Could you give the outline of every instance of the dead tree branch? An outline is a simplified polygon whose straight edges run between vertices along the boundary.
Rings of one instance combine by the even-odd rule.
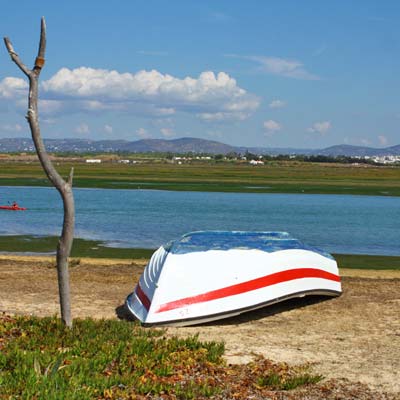
[[[41,30],[38,54],[35,60],[34,68],[30,69],[23,63],[18,55],[15,51],[9,38],[5,37],[4,41],[11,58],[21,70],[29,78],[29,86],[28,109],[26,117],[29,124],[33,140],[39,160],[48,178],[59,192],[62,198],[64,209],[64,216],[62,232],[57,249],[57,267],[61,316],[64,323],[67,327],[72,327],[70,300],[68,261],[72,246],[74,231],[75,211],[72,187],[73,168],[66,183],[54,167],[46,151],[41,135],[39,123],[38,106],[38,96],[39,76],[45,62],[46,40],[46,28],[44,16],[41,21]]]

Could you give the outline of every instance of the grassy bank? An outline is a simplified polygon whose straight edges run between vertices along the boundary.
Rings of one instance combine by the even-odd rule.
[[[333,254],[340,268],[362,269],[389,270],[400,270],[400,256],[391,256],[369,255],[363,255],[341,254]]]
[[[71,167],[75,168],[74,187],[125,189],[157,189],[183,191],[251,192],[258,193],[283,193],[338,194],[400,196],[400,167],[355,166],[339,164],[273,161],[263,166],[254,167],[247,164],[228,163],[188,164],[179,165],[163,163],[126,165],[115,163],[92,164],[61,162],[56,166],[62,175],[67,176]],[[38,162],[0,162],[0,186],[47,186],[48,182]]]
[[[154,250],[150,249],[130,248],[122,248],[108,247],[103,243],[99,241],[75,238],[73,244],[71,257],[109,258],[130,259],[150,258]],[[55,253],[58,241],[57,237],[22,235],[17,235],[13,236],[0,236],[0,252],[21,253]]]
[[[154,251],[154,249],[120,248],[108,247],[103,242],[76,238],[74,242],[71,256],[77,258],[81,257],[100,258],[137,259],[143,258],[149,259]],[[57,245],[58,237],[46,237],[22,235],[16,236],[0,236],[0,252],[21,253],[54,253]],[[369,269],[400,269],[400,256],[361,255],[337,254],[333,254],[340,268]]]

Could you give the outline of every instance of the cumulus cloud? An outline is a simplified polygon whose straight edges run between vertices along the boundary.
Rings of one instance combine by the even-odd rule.
[[[28,83],[24,79],[11,77],[5,77],[0,83],[0,98],[7,99],[16,99],[22,96],[27,96]]]
[[[260,103],[259,98],[239,87],[234,79],[224,72],[220,72],[216,75],[212,72],[203,72],[196,78],[187,77],[183,79],[176,78],[167,74],[162,74],[157,71],[140,71],[134,74],[83,67],[71,70],[64,67],[41,85],[39,107],[44,116],[63,113],[82,112],[94,113],[108,111],[128,112],[146,116],[167,117],[180,112],[193,114],[205,121],[215,121],[231,119],[242,120],[246,118],[256,110]],[[18,107],[25,107],[28,85],[26,81],[19,78],[7,77],[0,82],[0,100],[14,100]]]
[[[210,71],[203,72],[196,78],[188,77],[181,79],[154,70],[148,71],[143,70],[136,73],[121,73],[109,70],[81,67],[74,69],[62,68],[48,80],[42,83],[42,94],[44,99],[49,102],[46,107],[51,108],[52,102],[56,102],[53,107],[58,108],[58,102],[62,102],[63,108],[70,109],[74,107],[88,112],[115,110],[140,113],[141,115],[162,116],[172,115],[178,112],[191,113],[205,120],[222,119],[245,119],[258,108],[260,101],[258,97],[239,87],[235,79],[223,72],[216,74]]]
[[[379,143],[381,146],[385,146],[388,145],[388,141],[387,137],[383,135],[379,135],[378,137]]]
[[[311,126],[313,127],[308,128],[308,131],[314,133],[318,133],[322,135],[324,135],[326,134],[328,130],[330,130],[332,126],[330,121],[322,121],[320,122],[316,122]]]
[[[272,108],[281,108],[286,106],[286,102],[283,101],[278,99],[274,99],[276,100],[272,100],[269,104],[269,107]]]
[[[48,115],[53,115],[67,109],[63,103],[63,102],[56,100],[51,100],[39,99],[39,107],[40,113],[47,116]],[[24,98],[23,104],[19,105],[22,106],[26,107],[26,101]]]
[[[268,120],[264,122],[263,125],[266,131],[266,135],[271,135],[278,131],[282,129],[282,125],[277,122],[273,120]]]
[[[87,123],[81,123],[75,128],[75,132],[79,134],[86,134],[90,133],[90,129]]]
[[[42,116],[46,118],[73,113],[88,113],[123,112],[148,117],[166,118],[181,113],[189,114],[207,122],[231,120],[244,120],[257,110],[260,104],[260,99],[255,95],[238,86],[236,80],[224,72],[215,73],[210,71],[202,72],[197,78],[187,77],[181,79],[168,74],[163,74],[155,70],[148,71],[142,70],[135,73],[123,73],[113,70],[97,69],[84,67],[74,69],[62,68],[48,80],[41,83],[40,90],[39,108]],[[24,79],[8,77],[0,81],[0,100],[7,104],[14,102],[15,106],[21,109],[26,108],[28,84]]]

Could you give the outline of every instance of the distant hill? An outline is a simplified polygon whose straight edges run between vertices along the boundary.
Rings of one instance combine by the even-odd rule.
[[[384,148],[373,148],[360,146],[344,145],[336,145],[323,149],[319,150],[319,155],[334,156],[342,155],[345,156],[358,156],[362,157],[369,156],[377,156],[396,155],[400,155],[400,145]]]
[[[189,153],[187,152],[217,154],[228,154],[226,153],[237,151],[236,147],[215,141],[193,138],[171,139],[173,140],[155,139],[145,139],[136,141],[116,140],[102,140],[98,141],[83,139],[44,139],[45,146],[49,152],[73,152],[80,153],[91,152],[95,153],[102,152],[130,152],[135,153],[156,152]],[[9,152],[29,152],[34,151],[34,146],[31,139],[13,138],[8,138],[4,139],[0,139],[0,152],[6,153]]]
[[[99,140],[99,141],[84,139],[44,139],[48,152],[102,153],[128,152],[135,153],[158,152],[165,153],[170,152],[176,154],[190,153],[225,154],[234,152],[244,154],[248,151],[257,154],[271,154],[269,155],[286,154],[318,155],[333,156],[371,156],[400,155],[400,145],[384,148],[374,148],[358,146],[344,145],[337,145],[322,149],[271,148],[257,147],[238,147],[215,141],[196,138],[181,138],[172,140],[160,139],[146,139],[134,141],[120,140]],[[31,139],[23,138],[0,138],[0,153],[19,152],[30,152],[34,151],[34,146]]]
[[[191,152],[196,153],[221,154],[225,154],[236,151],[235,147],[220,142],[195,138],[182,138],[178,139],[167,140],[161,139],[145,139],[132,142],[128,142],[125,148],[130,151],[135,152],[162,152],[183,153],[187,153]]]

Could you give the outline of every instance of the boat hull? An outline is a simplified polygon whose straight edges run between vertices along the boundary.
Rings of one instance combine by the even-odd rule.
[[[0,210],[18,211],[25,211],[26,209],[25,207],[21,207],[17,206],[19,207],[11,206],[0,206]]]
[[[159,322],[142,322],[142,326],[148,327],[159,326],[167,326],[176,327],[193,326],[207,323],[240,315],[252,311],[273,305],[285,301],[296,298],[302,298],[306,296],[316,296],[337,297],[341,295],[342,291],[318,290],[313,290],[295,293],[284,296],[264,302],[239,309],[225,312],[206,315],[199,317],[184,318],[180,320],[179,319],[167,320]],[[126,304],[130,312],[138,319],[136,315],[132,311],[129,305],[135,300],[131,298],[134,294],[132,293],[127,297]]]
[[[295,297],[302,297],[306,295],[317,295],[338,296],[342,292],[336,261],[325,253],[314,251],[283,235],[283,239],[266,240],[271,233],[258,233],[264,242],[264,246],[254,245],[254,240],[249,247],[248,238],[241,233],[229,233],[229,237],[234,243],[231,247],[211,246],[209,250],[204,246],[199,246],[199,235],[207,236],[205,232],[190,234],[189,240],[194,240],[197,245],[187,246],[187,235],[170,246],[162,247],[156,251],[144,271],[133,293],[128,296],[126,303],[128,310],[145,325],[192,325],[236,315]],[[245,245],[241,246],[235,235],[240,235]]]

